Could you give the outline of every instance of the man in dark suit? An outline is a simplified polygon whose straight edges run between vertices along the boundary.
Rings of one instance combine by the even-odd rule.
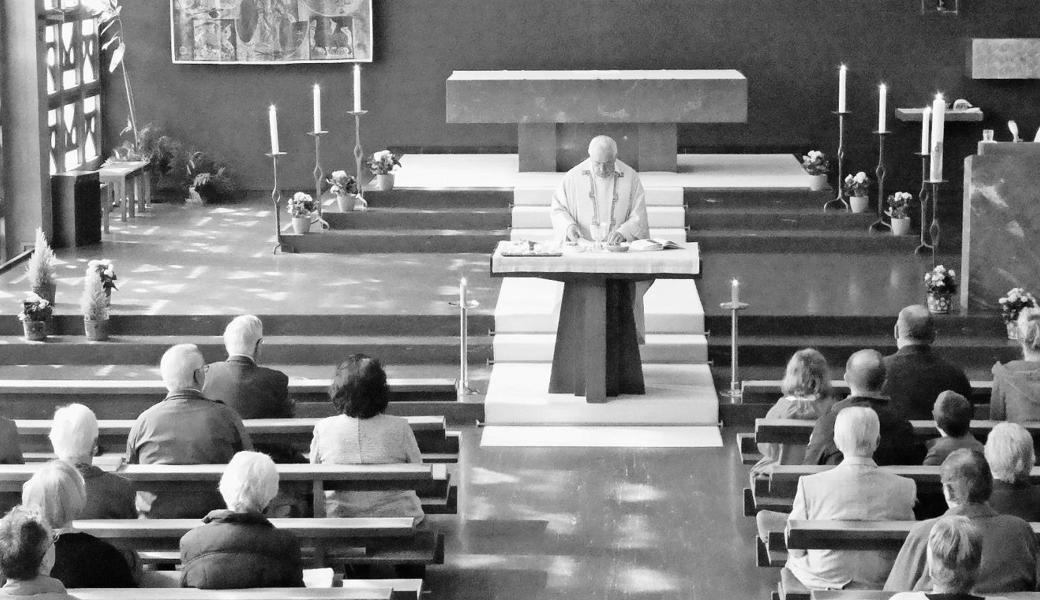
[[[901,310],[894,330],[898,351],[884,359],[887,377],[883,393],[890,397],[892,408],[908,419],[931,419],[933,406],[939,394],[950,389],[966,398],[971,398],[971,384],[962,369],[942,359],[933,352],[931,346],[935,338],[935,328],[933,319],[927,308],[921,305],[912,305]]]
[[[877,413],[880,425],[880,441],[873,457],[878,465],[903,465],[920,464],[924,456],[923,448],[915,444],[912,428],[909,421],[892,410],[888,398],[881,392],[886,375],[880,352],[868,349],[855,352],[848,360],[844,377],[850,388],[850,395],[832,406],[829,412],[819,418],[811,434],[804,464],[840,464],[843,457],[834,440],[834,428],[837,415],[842,409],[852,406],[870,407]]]

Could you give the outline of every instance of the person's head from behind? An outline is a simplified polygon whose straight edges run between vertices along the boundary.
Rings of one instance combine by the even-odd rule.
[[[160,369],[161,377],[168,391],[201,390],[204,382],[204,369],[205,361],[199,349],[193,344],[181,344],[170,347],[164,354],[160,362]]]
[[[608,136],[600,135],[593,138],[590,142],[588,150],[589,156],[593,163],[593,171],[596,176],[601,177],[608,177],[614,173],[618,150],[616,142]]]
[[[15,506],[0,521],[0,572],[10,580],[21,581],[31,580],[42,574],[49,573],[53,557],[51,550],[53,546],[52,532],[43,519],[35,510],[22,506]]]
[[[948,390],[939,394],[933,406],[932,414],[938,428],[947,435],[954,438],[961,438],[969,432],[973,411],[971,404],[964,396],[955,392]]]
[[[851,355],[846,364],[846,371],[844,377],[850,388],[850,392],[852,396],[875,394],[879,394],[885,384],[886,372],[881,354],[875,350],[865,349],[856,352]]]
[[[994,426],[987,438],[984,451],[985,458],[995,479],[1012,484],[1028,481],[1035,459],[1034,443],[1031,435],[1025,428],[1016,423],[1002,422]]]
[[[80,474],[74,467],[63,461],[52,461],[43,465],[22,487],[22,505],[36,509],[52,529],[60,529],[65,527],[80,515],[86,504],[86,494],[84,480]]]
[[[880,440],[880,429],[879,418],[873,409],[866,407],[857,407],[853,406],[841,410],[836,417],[834,428],[834,441],[836,446],[842,453],[844,457],[850,457],[871,458]]]
[[[230,322],[225,329],[223,336],[224,345],[229,356],[235,355],[252,357],[255,361],[258,357],[263,337],[262,321],[254,315],[243,315],[237,317]]]
[[[820,399],[829,398],[832,394],[829,369],[825,357],[815,349],[807,348],[798,351],[791,357],[787,365],[784,377],[781,383],[781,393],[786,396],[813,397]]]
[[[379,361],[363,354],[355,354],[347,357],[337,368],[329,390],[330,399],[339,412],[353,418],[365,419],[373,417],[384,412],[388,406],[389,396],[386,375]]]
[[[235,512],[263,512],[278,492],[279,482],[279,475],[273,460],[266,454],[250,451],[241,451],[235,454],[225,469],[219,484],[219,491],[228,509]]]
[[[98,431],[98,423],[95,415],[91,409],[81,404],[74,403],[59,408],[55,411],[49,436],[52,447],[58,459],[73,464],[90,464],[97,450]]]
[[[981,561],[982,549],[982,536],[970,519],[963,515],[940,517],[932,528],[929,535],[926,556],[927,566],[933,587],[932,591],[938,593],[968,593],[974,587]]]
[[[1017,323],[1018,332],[1023,355],[1026,359],[1033,360],[1040,360],[1040,309],[1036,308],[1027,308],[1020,311]]]
[[[962,448],[951,452],[943,462],[940,468],[940,475],[944,496],[948,504],[951,508],[968,504],[985,504],[991,496],[993,485],[991,472],[984,455],[980,452]]]
[[[895,337],[899,346],[910,345],[929,345],[935,340],[935,331],[934,320],[928,308],[922,305],[912,305],[904,308],[900,311],[895,328]]]

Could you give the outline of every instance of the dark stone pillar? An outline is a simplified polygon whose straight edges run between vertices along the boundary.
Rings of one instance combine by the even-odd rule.
[[[520,123],[518,127],[518,139],[519,171],[524,172],[552,172],[556,170],[556,147],[557,143],[556,124],[552,123]]]

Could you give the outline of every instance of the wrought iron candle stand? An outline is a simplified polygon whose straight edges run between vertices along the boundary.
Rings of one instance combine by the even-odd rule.
[[[921,173],[922,181],[920,190],[918,196],[920,207],[920,244],[915,249],[914,253],[920,255],[933,250],[933,246],[928,243],[927,234],[927,207],[930,196],[930,191],[928,183],[929,169],[930,165],[929,162],[930,154],[916,153],[921,159]]]
[[[839,135],[838,146],[836,156],[838,162],[837,183],[837,197],[833,200],[827,202],[824,206],[824,211],[832,208],[850,210],[849,204],[845,201],[842,189],[842,181],[845,152],[845,117],[850,114],[849,111],[835,111],[832,113],[838,116],[839,128]]]
[[[282,197],[278,182],[278,158],[286,156],[286,152],[273,152],[265,154],[272,159],[273,185],[271,196],[274,208],[276,235],[276,242],[272,252],[276,254],[279,249],[287,250],[292,253],[295,253],[295,247],[282,241],[281,220],[281,203]]]
[[[929,234],[931,245],[933,265],[935,261],[935,256],[939,249],[941,229],[938,218],[939,198],[939,191],[942,184],[947,183],[947,180],[931,180],[930,178],[927,182],[930,186],[932,210],[932,220],[929,229]]]
[[[742,402],[742,389],[738,375],[738,312],[744,310],[750,306],[747,302],[732,302],[721,303],[720,308],[731,311],[731,382],[730,389],[726,392],[722,392],[723,396],[728,398],[731,403],[738,404]]]
[[[363,115],[368,114],[366,110],[351,111],[347,114],[353,115],[355,126],[355,144],[353,150],[353,155],[355,159],[358,190],[358,198],[362,209],[367,207],[367,202],[364,198],[362,180],[362,173],[361,168],[364,155],[360,135],[360,122]]]
[[[314,138],[315,144],[315,164],[313,173],[315,184],[315,199],[317,207],[317,220],[322,230],[326,230],[330,228],[329,223],[323,219],[323,207],[321,199],[322,193],[322,182],[324,178],[324,173],[321,164],[321,156],[320,151],[321,141],[321,137],[329,132],[324,130],[308,132],[308,134]]]
[[[887,172],[884,153],[885,145],[885,136],[889,134],[889,131],[875,131],[879,141],[879,154],[878,163],[875,172],[877,180],[878,191],[877,210],[877,221],[869,226],[869,231],[874,232],[882,232],[891,228],[890,224],[884,221],[884,184]]]

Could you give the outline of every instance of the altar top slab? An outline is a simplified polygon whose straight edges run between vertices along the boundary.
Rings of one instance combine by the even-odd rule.
[[[733,69],[721,69],[717,70],[506,70],[484,71],[454,71],[448,81],[502,81],[517,80],[528,81],[543,80],[547,81],[632,80],[746,80],[743,74]]]

